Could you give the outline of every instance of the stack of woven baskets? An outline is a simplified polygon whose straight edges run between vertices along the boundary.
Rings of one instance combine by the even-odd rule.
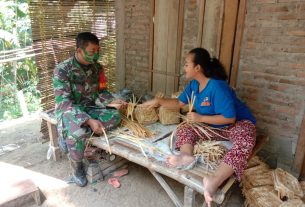
[[[180,123],[180,113],[179,108],[177,109],[172,109],[161,106],[157,109],[153,108],[137,107],[135,108],[134,112],[134,116],[137,121],[141,124],[151,124],[159,120],[161,124],[166,125],[175,124]],[[156,97],[163,98],[164,96],[165,95],[159,92],[154,96]]]
[[[246,199],[245,206],[250,207],[301,207],[305,206],[304,201],[305,182],[298,182],[298,180],[290,174],[280,168],[273,170],[265,163],[260,160],[256,155],[249,161],[248,168],[246,169],[242,178],[242,191]]]

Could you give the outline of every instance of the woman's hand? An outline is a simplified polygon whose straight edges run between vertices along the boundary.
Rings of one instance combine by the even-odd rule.
[[[159,99],[155,98],[153,99],[148,101],[144,103],[137,105],[140,107],[149,107],[147,108],[159,107],[160,106],[159,101]]]
[[[99,120],[91,119],[89,119],[84,123],[89,126],[95,134],[97,134],[101,135],[103,132],[102,128],[103,129],[104,128],[102,124]]]
[[[119,109],[122,107],[120,106],[127,105],[127,102],[124,101],[120,99],[117,99],[113,101],[106,106],[113,107],[117,108],[115,109]]]
[[[187,116],[187,120],[192,123],[199,122],[201,122],[202,117],[203,116],[195,112],[188,112],[186,118]]]

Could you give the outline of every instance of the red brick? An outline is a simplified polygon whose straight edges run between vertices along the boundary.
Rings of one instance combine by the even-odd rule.
[[[288,68],[299,69],[305,69],[305,63],[285,63],[287,62],[280,64],[285,67],[287,66]]]
[[[257,3],[276,3],[276,0],[257,0]]]
[[[296,73],[296,77],[300,78],[304,78],[305,80],[305,71],[300,71]]]
[[[278,18],[280,20],[297,20],[298,18],[298,14],[293,13],[291,14],[279,15]]]
[[[296,30],[292,31],[289,31],[288,30],[287,35],[299,36],[303,36],[302,37],[304,36],[305,38],[305,30]]]
[[[302,81],[296,80],[284,79],[280,79],[279,82],[281,83],[290,84],[298,86],[305,86],[305,80],[300,80]]]
[[[261,8],[261,12],[269,12],[267,13],[272,12],[288,12],[289,10],[287,6],[280,6],[275,4],[273,5],[269,5]]]

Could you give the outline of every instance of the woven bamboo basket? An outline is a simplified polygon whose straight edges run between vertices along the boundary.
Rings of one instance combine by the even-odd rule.
[[[141,107],[137,106],[135,109],[134,113],[135,117],[140,124],[145,124],[143,125],[155,123],[157,120],[158,122],[158,116],[156,112],[155,108],[151,108]]]
[[[301,186],[296,178],[287,172],[281,169],[282,168],[276,168],[272,173],[272,175],[274,183],[274,187],[275,189],[278,193],[279,198],[288,197],[286,198],[291,199],[297,196],[302,198],[304,195]]]
[[[293,199],[283,202],[279,207],[304,207],[305,205],[301,199],[297,198]]]
[[[299,182],[304,195],[305,197],[305,181],[300,181],[302,182]]]
[[[273,182],[271,173],[272,173],[271,169],[269,172],[263,172],[265,173],[257,172],[256,174],[248,175],[244,175],[242,179],[242,186],[246,189],[248,189],[260,186],[267,186],[265,185],[273,186]]]
[[[262,187],[258,187],[247,190],[244,194],[246,198],[245,205],[245,206],[250,207],[256,206],[259,207],[276,207],[280,206],[283,202],[277,197],[277,194],[273,187],[274,186],[260,186]]]
[[[175,124],[180,123],[180,116],[179,109],[172,109],[166,108],[162,106],[159,109],[159,114],[158,114],[161,124],[166,125]]]

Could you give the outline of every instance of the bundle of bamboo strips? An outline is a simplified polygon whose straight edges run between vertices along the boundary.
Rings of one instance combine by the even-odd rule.
[[[189,107],[189,112],[192,112],[193,108],[196,98],[196,96],[195,96],[193,91],[192,90],[191,98],[190,98],[187,96]]]
[[[135,96],[134,95],[133,93],[133,98],[130,103],[129,101],[127,105],[127,110],[126,114],[127,118],[130,118],[133,122],[134,120],[134,110],[137,104],[140,99],[137,101]]]
[[[134,135],[140,138],[148,138],[153,136],[154,134],[153,132],[146,128],[142,125],[134,121],[132,121],[128,119],[124,116],[122,114],[122,125],[129,129],[132,133]]]
[[[146,142],[145,139],[140,138],[136,136],[132,135],[122,131],[118,131],[113,133],[115,135],[116,139],[120,139],[123,140],[128,143],[138,147],[141,151],[143,155],[147,158],[148,157],[145,151],[150,152],[150,154],[154,154],[154,152],[158,152],[160,154],[164,154],[164,152],[155,145],[151,144],[150,142]]]
[[[108,147],[108,151],[111,155],[112,153],[108,137],[106,131],[105,132],[104,128],[102,128],[102,131],[107,143]],[[88,140],[87,141],[86,147],[85,148],[85,152],[86,150],[91,144],[92,139],[93,139],[94,132],[92,132],[92,133]],[[100,138],[102,139],[102,135]]]
[[[178,98],[183,91],[180,91],[172,93],[171,98]]]
[[[164,98],[165,96],[163,92],[158,91],[155,95],[155,98]]]
[[[203,163],[205,167],[208,171],[211,170],[215,170],[219,165],[226,152],[226,148],[218,141],[207,141],[199,140],[194,147],[194,151],[193,152],[195,156],[201,156],[201,163]]]
[[[187,121],[185,116],[181,115],[180,115],[184,121],[180,123],[177,127],[177,129],[180,127],[185,127],[185,125],[186,125],[192,128],[199,137],[205,137],[209,139],[210,140],[214,137],[221,138],[227,140],[228,140],[228,138],[224,136],[223,136],[221,132],[225,132],[226,130],[219,128],[215,128],[207,125],[203,123],[195,123],[197,122],[192,123]]]
[[[178,125],[177,128],[184,126],[182,125],[187,125],[193,129],[198,135],[200,137],[205,136],[209,139],[211,139],[213,137],[219,137],[224,139],[228,139],[219,132],[226,131],[220,128],[215,128],[207,125],[203,123],[191,122],[188,120],[186,116],[182,115],[179,116],[183,119],[183,122]],[[187,97],[189,105],[189,109],[188,112],[192,112],[193,108],[196,98],[196,96],[194,96],[194,92],[193,91],[190,99],[187,95]],[[217,130],[218,132],[216,132]]]
[[[194,152],[193,150],[194,155],[200,155],[204,157],[205,159],[206,160],[212,162],[216,162],[222,159],[224,156],[226,152],[226,148],[218,141],[207,141],[199,140],[194,147]]]

